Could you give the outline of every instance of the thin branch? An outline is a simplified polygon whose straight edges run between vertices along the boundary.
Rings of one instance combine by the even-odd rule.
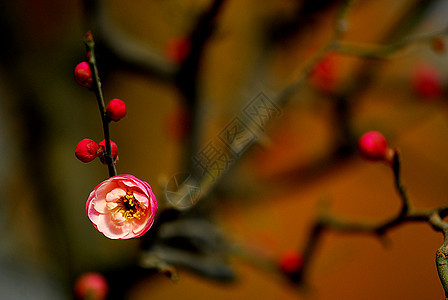
[[[108,167],[109,177],[117,175],[117,173],[114,162],[111,149],[111,143],[109,126],[110,120],[107,116],[106,111],[104,99],[101,86],[101,82],[99,76],[96,61],[95,52],[94,50],[95,44],[92,33],[88,31],[85,37],[85,42],[87,50],[87,56],[89,65],[92,72],[93,80],[92,89],[95,93],[101,117],[102,122],[105,141],[105,145],[106,151],[105,160]]]
[[[342,54],[351,55],[367,58],[376,59],[386,59],[391,55],[411,45],[419,44],[428,43],[433,39],[437,37],[443,36],[448,34],[448,27],[441,30],[434,32],[418,36],[406,38],[396,42],[386,45],[373,44],[352,42],[346,41],[340,41],[335,44],[335,51]]]
[[[348,0],[346,1],[345,1],[338,13],[334,26],[334,38],[338,40],[341,39],[346,32],[348,28],[347,19],[347,17],[352,7],[358,0]]]
[[[153,269],[157,269],[158,272],[163,274],[173,281],[174,282],[178,282],[179,278],[177,271],[175,267],[169,264],[164,260],[157,256],[158,255],[147,253],[143,253],[141,258],[140,261],[140,265],[142,268]]]
[[[389,231],[398,226],[410,222],[427,222],[437,231],[441,231],[444,235],[444,240],[443,245],[436,251],[436,265],[439,277],[445,292],[445,296],[448,297],[448,268],[447,264],[448,256],[448,223],[443,221],[443,217],[448,215],[448,207],[446,206],[427,211],[412,211],[410,208],[409,198],[403,185],[401,180],[399,151],[395,149],[393,160],[391,166],[394,177],[395,187],[399,195],[402,202],[402,208],[397,215],[380,222],[375,223],[361,222],[352,222],[333,216],[331,216],[327,213],[321,215],[316,221],[311,230],[304,249],[302,250],[304,261],[302,268],[290,276],[291,280],[298,284],[302,284],[317,247],[322,236],[325,231],[330,230],[345,233],[351,233],[372,234],[381,237]]]
[[[406,190],[402,183],[401,176],[401,163],[400,159],[399,150],[395,148],[392,160],[392,164],[391,166],[393,171],[395,187],[402,201],[402,208],[400,214],[401,215],[405,216],[409,213],[410,209],[410,205],[408,197],[406,193]]]

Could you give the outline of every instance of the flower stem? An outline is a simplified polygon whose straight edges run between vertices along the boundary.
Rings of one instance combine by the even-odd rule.
[[[395,149],[393,158],[391,166],[393,171],[394,177],[394,181],[395,187],[402,201],[402,207],[400,215],[405,216],[409,214],[411,209],[410,206],[409,199],[407,195],[406,190],[402,183],[401,176],[401,169],[400,154],[398,149]]]
[[[104,99],[101,87],[101,83],[98,72],[95,55],[94,48],[95,44],[92,33],[89,30],[86,34],[84,41],[86,45],[88,62],[92,73],[93,78],[92,89],[95,93],[102,120],[103,129],[105,141],[106,155],[106,161],[108,168],[110,178],[118,174],[117,173],[112,155],[110,134],[109,125],[110,121],[106,114],[106,111]]]

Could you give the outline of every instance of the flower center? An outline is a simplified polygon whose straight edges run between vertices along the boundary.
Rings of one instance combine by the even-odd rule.
[[[116,201],[118,205],[117,208],[117,212],[121,213],[123,217],[124,217],[128,220],[131,220],[135,218],[139,220],[141,219],[141,217],[145,215],[143,208],[140,203],[140,202],[136,200],[132,192],[128,191],[126,195],[121,197]]]

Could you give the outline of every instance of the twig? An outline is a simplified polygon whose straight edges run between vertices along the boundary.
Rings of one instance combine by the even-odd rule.
[[[110,120],[107,116],[106,111],[105,104],[102,91],[101,84],[96,63],[95,53],[94,50],[95,44],[92,33],[88,31],[85,37],[85,42],[87,50],[87,56],[89,65],[92,72],[93,80],[92,89],[95,93],[101,117],[103,128],[104,135],[105,139],[105,145],[106,151],[105,160],[108,167],[109,177],[117,175],[117,173],[114,162],[111,149],[111,143],[109,126]]]
[[[164,260],[159,257],[155,254],[143,253],[141,258],[140,261],[140,265],[142,268],[153,269],[157,269],[159,273],[162,273],[174,282],[177,282],[179,279],[176,268],[173,266],[169,264]]]
[[[443,217],[448,216],[448,207],[446,206],[427,211],[413,211],[410,207],[409,199],[401,180],[399,152],[396,148],[391,166],[393,171],[395,187],[400,197],[402,204],[402,208],[397,215],[377,223],[359,222],[349,222],[335,216],[331,216],[327,213],[322,214],[316,221],[312,227],[305,247],[302,251],[304,259],[303,267],[295,273],[291,275],[291,280],[298,284],[303,284],[303,282],[316,248],[324,232],[330,230],[346,233],[351,233],[372,234],[381,237],[390,230],[400,225],[410,222],[428,222],[435,230],[443,232],[444,236],[444,240],[443,245],[436,251],[436,264],[440,280],[444,289],[446,297],[448,297],[448,269],[447,265],[448,255],[448,223],[443,221]]]
[[[373,44],[361,43],[345,41],[340,41],[335,44],[334,52],[335,51],[342,54],[358,56],[366,58],[379,59],[386,59],[392,54],[409,46],[421,43],[427,43],[436,37],[443,36],[448,34],[448,27],[441,30],[434,32],[418,36],[406,38],[396,42],[386,45]]]
[[[435,230],[442,232],[444,236],[444,240],[442,246],[437,249],[436,254],[436,266],[439,278],[444,289],[445,293],[445,299],[448,299],[448,264],[447,266],[448,258],[448,223],[443,221],[443,217],[447,215],[447,209],[443,210],[444,211],[434,212],[430,217],[429,222]]]

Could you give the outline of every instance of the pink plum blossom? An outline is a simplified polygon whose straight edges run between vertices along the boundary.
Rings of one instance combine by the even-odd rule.
[[[122,174],[110,178],[104,181],[94,188],[89,197],[86,204],[87,215],[92,222],[95,228],[109,238],[114,239],[127,239],[139,237],[146,233],[152,225],[158,208],[156,199],[149,184],[129,174]]]

